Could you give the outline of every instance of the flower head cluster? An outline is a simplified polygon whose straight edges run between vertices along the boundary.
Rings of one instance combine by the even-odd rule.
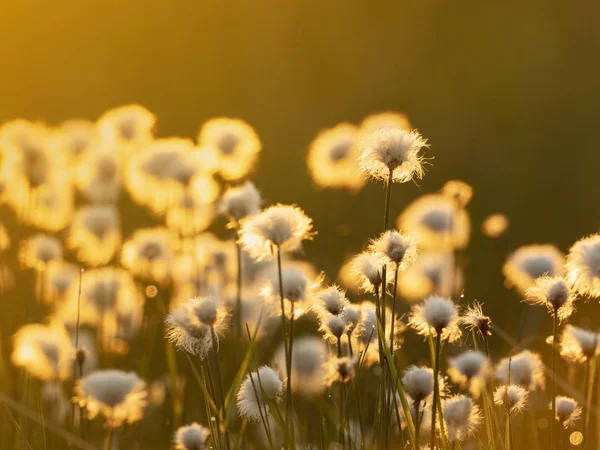
[[[75,398],[79,405],[85,407],[89,418],[93,418],[99,415],[103,416],[107,427],[117,428],[127,423],[134,423],[142,418],[144,409],[147,404],[146,384],[135,373],[116,370],[99,370],[91,373],[79,381],[75,388]]]
[[[291,388],[293,392],[308,397],[316,397],[322,394],[326,388],[325,379],[326,371],[325,364],[328,359],[328,351],[326,343],[323,339],[311,336],[294,339],[291,366]],[[275,361],[280,373],[281,379],[288,379],[284,349],[282,347],[276,354]]]
[[[504,215],[499,213],[489,215],[482,223],[481,228],[482,233],[487,236],[491,238],[499,238],[505,233],[509,226],[509,222],[508,218]]]
[[[423,148],[427,146],[427,141],[416,130],[408,131],[397,128],[382,128],[372,133],[360,146],[363,152],[359,159],[361,170],[369,177],[386,181],[389,179],[394,182],[403,183],[415,178],[422,178],[425,171],[423,166],[424,158],[420,153]]]
[[[458,180],[450,180],[444,184],[441,190],[442,194],[453,200],[461,207],[465,207],[470,201],[473,195],[473,188],[468,184],[462,181]]]
[[[278,204],[270,207],[253,216],[244,219],[241,224],[239,243],[254,259],[261,260],[273,256],[276,251],[285,252],[292,252],[299,248],[303,240],[312,239],[312,220],[299,208],[295,206]]]

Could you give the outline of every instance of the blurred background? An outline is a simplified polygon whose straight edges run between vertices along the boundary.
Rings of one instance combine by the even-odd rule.
[[[243,118],[255,127],[264,145],[254,180],[267,202],[297,203],[313,218],[319,235],[305,247],[306,257],[333,277],[344,259],[363,248],[368,239],[380,233],[384,185],[370,183],[357,195],[319,190],[311,184],[305,164],[306,149],[319,130],[345,120],[357,123],[368,114],[386,110],[403,111],[431,145],[432,165],[423,181],[393,187],[392,218],[418,195],[438,190],[447,179],[461,179],[472,185],[476,193],[469,207],[474,231],[465,259],[465,298],[483,300],[496,323],[512,329],[522,307],[517,294],[504,288],[501,266],[509,251],[523,244],[553,242],[564,252],[580,237],[598,231],[600,220],[598,170],[600,166],[597,126],[600,97],[600,29],[597,25],[600,4],[592,1],[455,2],[265,1],[196,1],[28,0],[0,5],[0,123],[19,117],[55,125],[72,117],[96,119],[106,110],[127,103],[141,103],[158,116],[157,136],[195,137],[202,122],[220,115]],[[489,240],[478,231],[483,218],[496,211],[508,215],[510,228],[503,242]],[[124,214],[124,227],[131,230],[150,218]],[[583,324],[596,305],[587,304],[573,322]],[[17,322],[21,303],[16,297],[7,306]]]

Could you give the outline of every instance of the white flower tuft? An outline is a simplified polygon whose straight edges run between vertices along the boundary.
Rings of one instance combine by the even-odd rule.
[[[543,276],[547,276],[552,277],[561,275],[564,271],[565,261],[563,254],[554,245],[548,244],[543,245],[528,245],[519,248],[508,257],[503,267],[503,272],[506,278],[507,284],[512,285],[523,295],[534,284],[536,279]]]
[[[511,357],[510,362],[510,383],[522,386],[530,390],[543,389],[545,385],[544,367],[540,355],[527,350],[525,350]],[[509,359],[508,357],[501,360],[496,369],[496,378],[506,384],[508,380]]]
[[[474,404],[470,398],[462,395],[456,395],[443,402],[443,414],[447,427],[448,437],[451,442],[463,441],[468,437],[473,435],[477,428],[481,423],[483,418],[481,414],[478,406]]]
[[[569,282],[577,293],[591,297],[600,297],[600,234],[595,234],[576,242],[571,248],[567,260],[566,269]]]
[[[221,213],[228,216],[236,222],[238,222],[244,218],[255,214],[260,210],[261,202],[261,197],[253,182],[247,181],[241,185],[227,189],[223,195],[220,202],[219,209]]]
[[[580,418],[582,413],[582,409],[574,399],[562,396],[556,396],[556,418],[563,426],[566,429],[574,427],[576,421]]]
[[[432,394],[434,381],[432,369],[423,367],[411,366],[405,370],[405,372],[402,381],[406,391],[414,401],[419,403],[424,400]]]
[[[495,390],[493,396],[495,404],[499,406],[505,406],[508,399],[508,406],[511,414],[517,414],[526,409],[529,397],[529,393],[524,387],[512,384],[508,386],[498,386]]]
[[[600,337],[598,333],[588,330],[570,325],[566,325],[561,336],[560,345],[560,353],[567,361],[575,363],[582,363],[591,359],[600,352],[598,344]]]
[[[394,230],[389,230],[382,234],[379,238],[372,240],[369,248],[371,252],[381,255],[386,262],[390,262],[398,265],[398,270],[405,270],[415,261],[417,254],[417,247],[415,241],[410,236],[404,235]]]
[[[329,314],[337,316],[342,314],[344,310],[349,303],[344,291],[340,289],[337,285],[331,285],[319,291],[316,295],[316,301],[314,308],[318,315]]]
[[[191,425],[183,426],[176,431],[174,438],[175,450],[203,450],[207,448],[207,441],[211,431],[207,428],[197,423],[192,423]]]
[[[486,378],[489,372],[489,363],[487,357],[482,353],[478,351],[467,351],[454,358],[450,358],[448,362],[450,366],[448,373],[453,382],[459,384],[463,387],[468,387],[471,393],[475,396],[479,396],[481,389],[485,386]]]
[[[527,290],[525,301],[529,303],[536,304],[545,305],[552,315],[557,314],[560,321],[563,322],[573,313],[575,296],[571,291],[565,279],[561,277],[550,277],[544,276],[535,280],[535,285]]]
[[[452,342],[459,338],[461,334],[460,328],[458,326],[458,315],[456,306],[452,300],[436,295],[427,298],[420,304],[413,306],[408,324],[417,331],[418,334],[425,335],[435,335],[440,334],[443,340],[447,339]]]
[[[264,418],[268,402],[278,402],[282,391],[283,385],[278,373],[272,368],[267,366],[263,366],[256,371],[248,374],[242,384],[237,396],[237,404],[240,415],[254,421],[260,420],[262,414]]]

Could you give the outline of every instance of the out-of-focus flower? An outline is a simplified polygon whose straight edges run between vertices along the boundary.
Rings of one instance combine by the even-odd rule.
[[[347,383],[351,381],[355,374],[355,367],[357,362],[354,358],[348,357],[331,357],[326,364],[326,369],[327,373],[325,379],[325,383],[329,386],[337,382],[342,383]]]
[[[360,351],[364,351],[365,355],[362,363],[365,367],[379,362],[379,351],[378,347],[379,331],[377,320],[376,305],[371,302],[365,301],[360,304],[361,314],[360,321],[355,330],[355,336],[358,343]],[[385,308],[385,340],[389,339],[390,334],[392,330],[391,317],[391,312],[389,308]]]
[[[443,402],[443,415],[447,428],[448,438],[450,442],[463,441],[468,437],[473,435],[478,427],[483,422],[483,417],[478,406],[474,404],[470,398],[463,395],[457,395],[448,399]]]
[[[319,290],[315,295],[315,301],[312,308],[316,313],[318,317],[324,318],[329,315],[341,316],[344,310],[349,303],[344,291],[340,289],[337,285],[332,285]]]
[[[536,245],[534,244],[521,247],[511,254],[506,261],[503,267],[503,272],[506,278],[506,283],[510,286],[514,286],[521,294],[525,294],[526,290],[534,285],[536,279],[543,276],[555,277],[562,274],[565,266],[565,259],[562,253],[553,245],[548,244],[542,245]]]
[[[293,392],[308,397],[314,397],[319,395],[325,390],[326,386],[324,382],[326,371],[324,365],[328,357],[328,352],[326,344],[323,339],[316,337],[302,337],[294,340],[292,358],[292,366],[291,387]],[[276,354],[275,361],[280,373],[281,379],[288,379],[286,367],[285,354],[282,347]]]
[[[369,250],[383,258],[386,263],[391,263],[396,265],[399,271],[406,270],[409,266],[413,264],[417,256],[417,247],[415,242],[410,236],[402,234],[394,230],[389,230],[370,242]]]
[[[97,127],[99,135],[106,141],[124,144],[128,146],[143,144],[153,139],[153,131],[156,121],[156,116],[141,105],[132,104],[114,108],[106,112],[97,120]]]
[[[374,113],[364,118],[360,124],[358,130],[357,142],[359,143],[364,141],[376,131],[387,128],[394,128],[406,131],[410,131],[411,125],[406,115],[401,113],[389,111]]]
[[[458,180],[452,180],[445,183],[440,192],[445,196],[455,201],[459,207],[465,207],[470,201],[473,195],[473,188],[468,184],[462,181]]]
[[[69,236],[67,242],[69,246],[75,250],[79,260],[95,267],[109,263],[118,250],[121,243],[120,219],[118,209],[113,206],[86,206],[79,209],[74,216],[70,229]]]
[[[600,297],[600,234],[595,234],[580,240],[571,247],[567,260],[566,268],[567,272],[567,279],[577,293],[591,297]]]
[[[456,267],[454,254],[450,252],[436,252],[426,251],[419,254],[414,263],[406,271],[399,273],[398,286],[398,291],[402,298],[411,303],[417,302],[430,295],[434,294],[448,297],[461,290],[463,279],[462,272],[459,267]]]
[[[170,281],[171,274],[170,269],[174,258],[174,254],[179,246],[179,241],[175,233],[165,228],[159,227],[146,229],[138,229],[129,240],[126,241],[122,248],[121,261],[124,267],[128,268],[134,275],[149,280],[164,284]]]
[[[74,162],[87,151],[89,147],[99,139],[96,128],[95,123],[86,119],[70,119],[60,124],[54,135],[55,137],[55,145],[61,151],[66,152],[70,160]]]
[[[210,434],[210,430],[207,428],[197,423],[193,423],[190,425],[179,427],[175,434],[174,438],[175,450],[203,450],[209,447],[208,441]]]
[[[62,301],[65,299],[70,287],[78,281],[80,270],[76,265],[62,261],[51,261],[48,265],[44,278],[43,295],[44,302],[55,304]]]
[[[598,344],[600,337],[598,333],[585,329],[570,325],[566,325],[562,333],[560,341],[560,353],[565,359],[571,363],[582,363],[592,359],[596,355],[600,352],[600,348]]]
[[[501,236],[505,233],[508,228],[509,224],[508,218],[505,215],[498,213],[487,216],[482,223],[481,228],[482,233],[487,236],[491,238],[497,238]]]
[[[77,187],[87,200],[93,203],[114,203],[117,201],[123,181],[123,162],[119,153],[120,147],[108,142],[99,142],[93,144],[78,158],[78,162],[76,168],[76,181]]]
[[[412,402],[419,404],[427,399],[433,392],[434,377],[432,369],[423,367],[411,366],[406,369],[402,378],[402,382],[406,391],[410,395]]]
[[[564,278],[560,277],[553,277],[543,276],[535,280],[535,284],[527,290],[525,301],[529,303],[544,305],[552,315],[556,314],[561,322],[567,320],[574,310],[573,304],[575,297]]]
[[[332,128],[323,130],[310,145],[307,157],[307,162],[310,175],[315,184],[321,187],[340,189],[348,189],[355,192],[364,186],[365,180],[361,173],[358,160],[361,153],[356,141],[357,127],[349,123],[342,123]]]
[[[466,325],[470,329],[479,331],[482,336],[486,336],[491,335],[491,318],[483,314],[482,308],[482,304],[477,301],[475,301],[472,305],[467,307],[464,311],[460,319],[461,323]]]
[[[67,379],[72,373],[74,358],[74,350],[68,335],[64,328],[56,326],[47,326],[39,324],[32,324],[21,327],[14,336],[14,350],[11,357],[13,364],[24,369],[36,378],[42,380]]]
[[[229,217],[232,222],[231,226],[234,226],[247,216],[250,216],[259,212],[262,200],[259,192],[251,181],[246,181],[241,185],[228,188],[223,195],[219,203],[219,212],[224,215]]]
[[[440,296],[434,295],[425,299],[421,304],[413,305],[408,324],[419,334],[426,336],[432,336],[441,335],[441,339],[451,342],[455,341],[462,335],[458,323],[458,315],[457,308],[452,300]]]
[[[92,419],[98,415],[102,415],[108,428],[117,428],[127,423],[133,423],[140,420],[143,415],[143,411],[147,404],[147,397],[146,384],[135,373],[118,370],[99,370],[89,374],[77,382],[75,389],[75,399],[79,405],[86,408],[88,418]]]
[[[490,371],[490,366],[487,357],[482,353],[478,351],[468,351],[448,360],[450,368],[448,369],[448,373],[451,379],[454,383],[459,384],[464,388],[468,388],[473,396],[478,397],[485,387],[486,381]]]
[[[383,128],[374,132],[363,142],[359,144],[362,153],[359,159],[361,171],[373,179],[379,179],[387,182],[390,177],[392,182],[403,183],[416,178],[422,178],[425,170],[423,166],[424,157],[420,153],[423,148],[427,146],[426,140],[416,130],[408,131],[396,128]]]
[[[277,371],[267,366],[262,366],[257,371],[248,374],[243,382],[237,395],[237,406],[241,416],[249,419],[256,422],[262,418],[268,410],[268,403],[276,403],[280,400],[283,384]]]
[[[40,388],[40,394],[42,405],[44,409],[44,414],[48,414],[49,417],[59,423],[65,422],[71,411],[72,407],[72,403],[65,393],[62,382],[50,380],[42,384]]]
[[[510,380],[511,384],[519,385],[531,391],[544,388],[545,382],[544,367],[540,355],[527,350],[525,350],[510,358]],[[507,356],[500,361],[496,369],[496,378],[500,380],[504,383],[508,382],[509,359]]]
[[[508,407],[511,414],[518,414],[527,408],[527,404],[529,399],[529,393],[524,387],[512,384],[508,386],[498,386],[495,390],[493,396],[495,404],[499,406],[505,406],[508,401]]]
[[[39,271],[43,271],[51,261],[58,261],[62,260],[63,254],[63,250],[62,245],[57,238],[40,233],[33,236],[23,242],[20,251],[20,261],[25,267],[34,269]]]
[[[560,396],[556,396],[556,420],[566,429],[574,427],[576,421],[580,418],[582,413],[582,409],[574,399],[568,397]]]
[[[450,198],[441,194],[429,194],[420,197],[411,203],[397,219],[397,227],[415,239],[420,249],[438,251],[450,251],[465,248],[469,242],[470,232],[470,220],[467,211]]]
[[[221,117],[212,119],[204,123],[199,131],[198,140],[200,146],[216,149],[219,157],[219,173],[226,180],[233,181],[243,179],[254,169],[261,147],[261,143],[257,134],[249,124],[241,120]]]
[[[74,208],[74,192],[70,183],[61,184],[56,183],[52,184],[46,184],[42,186],[36,191],[35,198],[32,202],[35,206],[27,211],[27,217],[23,219],[23,222],[44,231],[53,232],[57,232],[65,228],[71,220]]]
[[[167,210],[166,217],[166,223],[168,228],[176,232],[182,236],[189,237],[205,230],[210,226],[214,217],[214,209],[213,205],[204,203],[197,200],[194,196],[187,192],[180,192]]]
[[[291,252],[296,250],[300,247],[303,240],[311,239],[313,235],[312,228],[312,221],[298,206],[278,204],[267,208],[259,213],[243,220],[241,225],[239,242],[243,247],[255,259],[260,260],[271,257],[278,251],[283,252]]]

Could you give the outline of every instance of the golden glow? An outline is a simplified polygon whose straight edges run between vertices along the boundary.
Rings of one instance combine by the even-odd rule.
[[[497,213],[489,216],[484,220],[481,226],[482,233],[487,236],[491,238],[497,238],[504,234],[508,228],[509,224],[508,218],[502,214]]]
[[[76,251],[77,257],[80,261],[84,262],[93,267],[107,264],[114,256],[120,247],[121,241],[120,221],[118,211],[115,207],[109,206],[89,206],[81,208],[77,211],[73,219],[67,241],[68,245]]]

